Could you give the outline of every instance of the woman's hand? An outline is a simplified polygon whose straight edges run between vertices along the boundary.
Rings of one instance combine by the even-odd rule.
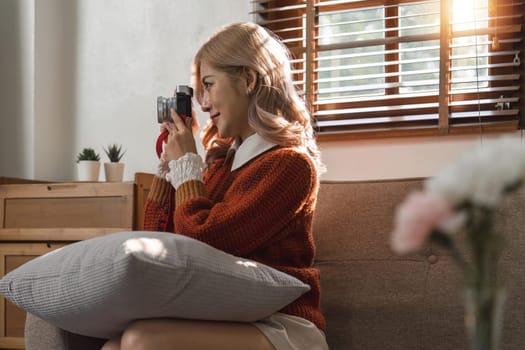
[[[167,161],[175,160],[181,157],[188,152],[197,153],[196,145],[192,129],[196,123],[195,113],[192,109],[192,118],[186,118],[183,120],[172,108],[171,114],[174,123],[163,123],[161,126],[161,132],[168,130],[169,134],[164,150],[165,156]]]

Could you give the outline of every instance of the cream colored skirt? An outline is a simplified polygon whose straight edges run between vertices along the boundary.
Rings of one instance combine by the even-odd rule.
[[[277,313],[267,318],[253,323],[270,341],[276,350],[327,350],[329,349],[323,332],[316,327],[313,323],[305,319],[298,317],[282,313]]]

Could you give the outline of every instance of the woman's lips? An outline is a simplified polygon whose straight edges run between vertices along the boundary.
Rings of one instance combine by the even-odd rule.
[[[216,123],[216,119],[220,116],[220,113],[216,113],[218,114],[211,115],[210,117],[214,123],[215,121]]]

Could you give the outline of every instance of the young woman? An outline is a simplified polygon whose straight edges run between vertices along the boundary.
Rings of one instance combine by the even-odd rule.
[[[328,349],[324,336],[325,321],[320,309],[319,271],[312,267],[315,250],[312,234],[312,221],[322,165],[314,137],[309,113],[293,86],[288,51],[276,37],[262,27],[252,23],[228,25],[211,37],[196,54],[193,65],[196,97],[203,110],[209,113],[210,120],[203,133],[203,140],[206,150],[206,162],[198,155],[191,127],[172,111],[174,123],[163,125],[170,133],[145,209],[145,230],[176,232],[192,237],[231,254],[261,262],[293,276],[310,285],[311,290],[272,316],[254,323],[215,322],[172,319],[139,320],[130,325],[119,338],[108,341],[102,350],[183,349],[318,350]]]

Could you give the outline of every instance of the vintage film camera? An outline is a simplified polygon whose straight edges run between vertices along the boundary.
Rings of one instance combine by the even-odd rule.
[[[192,117],[192,105],[193,89],[186,85],[177,85],[174,96],[170,97],[157,96],[157,119],[159,124],[165,122],[173,122],[171,115],[171,109],[173,109],[182,117]]]
[[[171,115],[171,109],[174,109],[181,118],[186,122],[187,118],[192,118],[192,105],[193,89],[186,85],[178,85],[176,88],[175,93],[173,97],[167,97],[157,96],[157,120],[159,124],[166,122],[173,122]],[[163,149],[163,143],[166,142],[169,132],[165,131],[157,137],[156,148],[157,155],[160,159]]]

